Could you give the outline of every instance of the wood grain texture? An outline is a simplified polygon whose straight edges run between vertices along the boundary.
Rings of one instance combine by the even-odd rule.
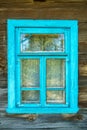
[[[76,9],[78,8],[74,9],[76,8],[71,9],[73,8],[45,8],[45,9],[38,7],[38,9],[32,8],[25,8],[27,9],[23,8],[9,8],[11,9],[5,8],[1,8],[0,11],[0,18],[3,19],[7,20],[8,18],[12,19],[10,18],[16,19],[20,18],[21,20],[22,18],[29,19],[75,19],[80,21],[83,22],[87,21],[87,16],[86,18],[87,14],[87,8],[82,9],[84,8],[78,9],[80,8]]]
[[[67,119],[62,116],[63,115],[57,114],[48,114],[50,115],[46,114],[42,115],[42,114],[38,116],[38,118],[34,121],[32,122],[25,118],[20,117],[16,117],[12,116],[6,114],[4,110],[0,110],[0,128],[3,129],[17,129],[17,130],[21,129],[23,130],[28,129],[33,130],[31,129],[40,130],[38,129],[42,130],[43,129],[50,130],[54,129],[52,130],[59,130],[57,129],[63,130],[67,129],[67,130],[71,129],[72,130],[83,130],[81,129],[86,130],[87,128],[87,109],[80,109],[79,113],[78,114],[83,118],[78,119],[78,120],[75,118],[70,118],[72,119],[67,118]]]
[[[48,0],[45,2],[32,2],[32,0],[21,0],[21,3],[20,0],[3,0],[5,1],[0,0],[0,88],[6,89],[7,87],[7,34],[6,30],[7,32],[6,26],[7,28],[7,19],[47,19],[77,19],[79,23],[79,103],[80,107],[87,107],[87,0],[66,0],[68,1],[62,0]],[[1,103],[6,102],[7,99],[3,97],[5,96],[4,94],[2,99],[0,98]]]
[[[72,3],[73,7],[79,7],[77,6],[82,7],[83,7],[82,4],[83,6],[84,4],[84,8],[87,3],[87,0],[65,0],[67,1],[63,0],[47,0],[44,2],[38,2],[40,1],[35,2],[34,0],[21,0],[21,3],[20,0],[3,0],[5,1],[0,0],[0,7],[7,7],[5,8],[10,7],[8,8],[12,7],[16,8],[14,7],[25,7],[29,8],[33,6],[37,6],[36,7],[40,5],[40,6],[45,7],[50,7],[48,8],[53,7],[64,7],[68,6],[70,8],[69,4],[70,6]],[[67,6],[64,6],[65,5]]]
[[[33,0],[21,0],[21,3],[20,0],[0,0],[0,130],[4,130],[6,129],[13,130],[15,129],[19,130],[19,129],[23,130],[27,129],[34,130],[44,130],[42,129],[51,130],[78,130],[85,130],[87,129],[87,0],[48,0],[45,2],[33,2]],[[83,116],[83,119],[79,121],[80,120],[68,120],[64,119],[61,115],[39,115],[39,116],[36,121],[30,122],[24,118],[9,117],[6,115],[7,97],[7,19],[13,19],[23,19],[21,18],[27,19],[77,19],[79,23],[79,84],[78,82],[79,88],[79,107],[82,108],[86,108],[86,109],[82,109],[78,112]]]

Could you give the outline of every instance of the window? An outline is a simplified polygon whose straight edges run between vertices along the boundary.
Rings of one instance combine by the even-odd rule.
[[[78,24],[76,20],[8,20],[8,103],[7,112],[10,113],[76,113],[78,110],[78,28],[77,24]]]

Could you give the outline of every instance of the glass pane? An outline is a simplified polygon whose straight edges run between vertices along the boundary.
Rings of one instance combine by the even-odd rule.
[[[21,52],[37,51],[58,51],[59,52],[64,51],[64,34],[21,34]]]
[[[39,75],[39,70],[40,72],[39,67],[39,60],[33,59],[25,59],[21,60],[21,80],[22,78],[21,85],[23,87],[39,87],[40,83],[39,78],[40,80]]]
[[[65,92],[64,91],[60,91],[56,90],[58,91],[54,90],[47,90],[47,103],[65,103]]]
[[[39,97],[40,97],[39,91],[36,91],[32,90],[30,91],[22,91],[22,103],[39,103],[40,101]]]
[[[65,61],[64,60],[54,59],[47,59],[47,87],[65,87]]]

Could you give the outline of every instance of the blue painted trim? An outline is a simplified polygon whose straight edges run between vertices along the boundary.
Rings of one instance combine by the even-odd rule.
[[[20,108],[31,108],[31,110],[33,106],[34,107],[37,109],[37,108],[41,108],[41,104],[39,103],[33,103],[35,104],[29,103],[31,104],[27,103],[29,104],[23,103],[22,103],[17,107]]]
[[[43,77],[42,68],[42,56],[40,59],[40,100],[41,106],[43,101],[42,92],[42,86],[43,88],[42,84],[43,86],[42,75]]]
[[[35,59],[39,60],[40,58],[39,54],[38,56],[34,55],[28,55],[30,56],[26,55],[28,56],[22,55],[17,57],[19,61],[20,58],[20,60],[24,59],[28,60],[29,59]]]
[[[31,110],[31,108],[21,108],[23,107],[19,108],[7,109],[8,114],[9,113],[11,113],[22,114],[20,113],[24,114],[28,113],[26,114],[32,113],[36,114],[34,113],[38,114],[42,113],[40,114],[51,114],[55,113],[55,114],[59,113],[60,115],[60,113],[64,114],[71,113],[69,114],[77,113],[79,109],[78,108],[78,107],[73,108],[67,107],[69,108],[48,108],[50,109],[46,108],[40,108],[42,107],[37,108],[34,108],[34,106]]]
[[[56,27],[61,28],[70,28],[73,26],[71,25],[77,24],[77,20],[26,20],[28,19],[23,20],[11,19],[13,20],[9,19],[8,18],[8,23],[9,23],[15,27],[23,27],[21,28],[26,27],[47,27],[45,28],[53,27],[58,28]]]
[[[54,88],[47,87],[47,90],[60,90],[64,91],[65,89],[66,88],[60,87],[52,87]]]
[[[46,66],[45,59],[42,55],[41,57],[41,106],[44,107],[46,103],[46,78],[45,80],[46,72]]]
[[[51,103],[52,104],[48,103],[50,104],[47,103],[45,106],[45,107],[50,108],[61,108],[59,109],[64,108],[68,108],[69,106],[69,104],[65,103],[66,104],[62,103],[53,103],[55,104]]]
[[[67,57],[63,55],[59,56],[55,55],[56,56],[51,55],[50,57],[49,55],[45,57],[47,58],[45,59],[59,59],[60,61],[60,59],[64,60],[67,59],[68,61],[68,57]]]
[[[15,77],[15,89],[16,93],[15,91],[16,95],[16,100],[15,98],[16,104],[17,106],[21,104],[21,86],[20,88],[21,84],[21,79],[20,81],[21,77],[21,63],[20,58],[19,60],[17,55],[19,51],[20,45],[20,35],[18,27],[15,31],[16,32],[15,39],[15,46],[16,44],[15,51],[15,58],[16,56],[15,63],[15,68],[16,72]]]
[[[15,38],[14,34],[15,30],[14,26],[9,22],[7,24],[7,30],[8,34],[7,32],[8,42],[8,58],[7,56],[8,62],[8,109],[11,109],[15,107],[15,44],[12,43],[15,43]]]
[[[55,104],[56,103],[52,104],[45,104],[47,103],[43,104],[37,104],[39,103],[34,104],[30,103],[32,104],[22,103],[17,106],[17,107],[21,108],[20,107],[24,108],[27,107],[25,108],[29,107],[27,108],[32,107],[36,107],[47,108],[45,107],[50,108],[62,108],[60,107],[65,108],[70,107],[68,106],[70,105],[61,103]]]
[[[40,55],[41,56],[42,55],[46,56],[45,55],[55,56],[53,55],[63,56],[67,56],[69,54],[65,52],[56,52],[58,51],[54,52],[50,52],[44,51],[45,52],[40,51],[42,52],[30,52],[24,53],[24,52],[17,55],[20,56],[27,56],[25,57],[29,56],[33,56],[31,55],[37,56],[35,55],[39,56]]]
[[[75,22],[71,28],[71,46],[72,44],[71,51],[71,62],[70,66],[71,74],[71,84],[70,82],[71,86],[70,93],[71,98],[69,99],[73,102],[70,102],[70,106],[73,107],[71,108],[78,107],[78,24],[76,21],[76,24]],[[73,69],[71,69],[72,67],[73,65]]]
[[[33,90],[40,90],[40,88],[38,87],[35,88],[34,86],[34,88],[22,87],[21,88],[22,91]]]
[[[71,48],[70,41],[70,37],[71,39],[70,34],[70,29],[67,29],[66,32],[65,36],[66,50],[68,54],[65,62],[67,62],[65,64],[65,68],[66,72],[65,75],[66,79],[65,82],[66,86],[65,84],[66,88],[65,91],[66,95],[65,93],[66,104],[70,105],[70,101],[71,103],[70,99],[69,94],[70,96],[70,91],[69,93],[70,87],[70,75],[71,77],[70,68],[69,70],[70,64],[69,65],[70,61],[70,50],[71,52],[70,46]]]
[[[23,34],[32,34],[30,35],[35,34],[64,34],[65,32],[66,31],[62,28],[59,28],[55,27],[57,28],[49,27],[51,28],[43,27],[45,28],[39,27],[38,28],[38,29],[34,27],[30,28],[30,27],[26,28],[19,28],[20,33]]]
[[[8,28],[7,26],[8,34],[8,105],[7,112],[10,113],[57,113],[74,113],[78,111],[78,64],[78,22],[75,20],[8,20]],[[66,88],[63,89],[65,89],[67,94],[66,99],[66,104],[62,104],[54,105],[45,104],[46,98],[46,85],[43,81],[46,83],[46,75],[45,77],[46,71],[46,58],[55,58],[53,57],[60,59],[65,59],[66,61],[66,82]],[[40,86],[41,86],[40,91],[40,100],[41,104],[20,104],[21,100],[20,93],[21,89],[20,88],[21,81],[20,83],[20,60],[22,60],[23,59],[40,59],[40,68],[41,72],[40,73],[40,81],[41,79]],[[64,33],[65,35],[65,44],[66,52],[38,52],[40,53],[34,52],[31,55],[31,52],[27,53],[20,53],[20,33],[27,33],[27,32],[32,34],[33,33],[48,33],[52,32],[53,34]],[[18,108],[16,108],[16,104],[19,102]],[[44,69],[45,67],[45,72],[43,68],[42,70],[42,65]],[[17,80],[17,74],[19,78]],[[41,63],[44,62],[44,65]],[[44,95],[42,98],[42,94]],[[16,37],[16,42],[15,40]],[[44,90],[44,94],[43,92]],[[37,106],[37,110],[36,108]]]

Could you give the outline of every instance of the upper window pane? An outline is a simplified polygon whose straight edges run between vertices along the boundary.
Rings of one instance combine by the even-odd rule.
[[[25,52],[36,51],[54,51],[63,52],[65,47],[64,46],[65,42],[64,44],[64,34],[21,34],[20,43],[21,41],[21,52]]]
[[[46,73],[47,81],[47,87],[53,87],[51,88],[56,87],[54,88],[59,87],[65,87],[65,77],[66,79],[65,74],[65,60],[61,59],[54,59],[50,58],[52,59],[47,59],[46,65],[47,69],[47,75]]]
[[[39,87],[40,85],[40,83],[39,78],[40,80],[39,73],[39,60],[37,59],[22,59],[21,62],[21,86],[24,87]]]

